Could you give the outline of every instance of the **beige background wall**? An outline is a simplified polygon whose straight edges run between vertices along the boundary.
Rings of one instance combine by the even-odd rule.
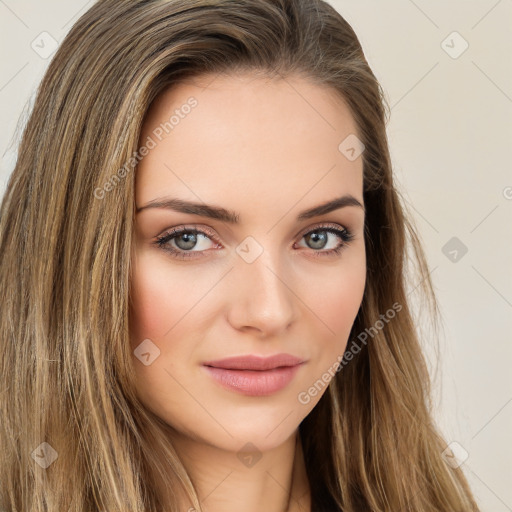
[[[512,167],[510,155],[512,140],[512,0],[439,1],[414,0],[360,1],[331,0],[331,4],[351,23],[360,38],[368,60],[382,84],[392,109],[389,137],[398,184],[423,239],[444,319],[436,393],[437,414],[448,441],[456,441],[455,449],[484,512],[512,511],[512,251]],[[47,53],[61,40],[78,16],[94,3],[83,0],[0,0],[0,118],[0,195],[15,162],[16,144],[9,149],[20,114],[33,94],[48,63]],[[435,364],[431,335],[425,327],[425,345],[429,359]]]

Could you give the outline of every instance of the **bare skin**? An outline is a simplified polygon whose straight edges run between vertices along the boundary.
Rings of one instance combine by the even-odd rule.
[[[140,139],[143,146],[150,137],[156,142],[137,168],[135,203],[138,209],[157,199],[174,198],[217,206],[238,212],[238,224],[160,207],[137,211],[133,259],[131,335],[133,351],[146,339],[150,351],[161,351],[147,366],[134,355],[137,388],[142,403],[175,429],[172,441],[196,488],[202,506],[206,512],[310,512],[311,498],[301,447],[297,441],[299,424],[313,410],[329,384],[321,379],[343,354],[364,293],[366,273],[362,157],[351,160],[337,148],[346,137],[358,131],[347,105],[331,90],[296,76],[273,80],[252,74],[205,76],[180,84],[160,95],[149,110]],[[264,396],[251,396],[220,385],[205,369],[203,362],[241,355],[269,356],[280,353],[292,354],[304,361],[286,387]],[[299,213],[350,193],[363,207],[351,205],[299,221]],[[194,239],[181,234],[159,246],[154,242],[175,227],[204,231]],[[184,108],[168,134],[157,129],[192,97],[198,102],[193,109]],[[325,231],[326,227],[350,231],[354,237],[346,243],[339,235]],[[171,248],[192,257],[181,260],[167,250]],[[192,504],[185,499],[180,510],[189,511]],[[247,446],[254,447],[255,453],[246,454]],[[341,253],[331,251],[344,243]],[[309,391],[320,380],[317,390]]]

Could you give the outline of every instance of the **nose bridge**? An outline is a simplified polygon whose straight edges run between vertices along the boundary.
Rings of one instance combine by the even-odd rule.
[[[237,291],[231,307],[231,322],[238,327],[253,327],[265,332],[276,331],[286,328],[293,320],[295,311],[294,302],[294,295],[290,289],[289,273],[284,270],[286,264],[278,250],[270,251],[260,245],[259,254],[258,247],[250,239],[245,246],[243,242],[237,249],[238,254],[236,259],[233,277]]]

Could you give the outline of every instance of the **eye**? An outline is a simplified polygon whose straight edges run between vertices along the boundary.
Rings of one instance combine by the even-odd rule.
[[[216,240],[214,234],[208,231],[203,231],[195,228],[181,227],[172,230],[157,238],[155,244],[163,250],[171,254],[171,256],[180,259],[194,258],[195,256],[189,253],[200,252],[204,252],[208,247],[208,243]]]
[[[339,254],[353,239],[354,235],[346,228],[340,228],[336,225],[321,225],[312,230],[310,230],[303,234],[302,237],[310,247],[314,249],[313,254],[315,257],[322,256],[330,256]],[[332,248],[325,250],[317,250],[320,249],[324,249],[329,242],[329,238],[335,242],[338,238],[338,243]]]
[[[174,258],[178,259],[201,258],[212,242],[216,242],[216,248],[222,247],[214,234],[208,230],[204,229],[198,229],[194,226],[193,228],[189,227],[181,227],[173,229],[166,233],[156,238],[155,244]],[[319,226],[302,234],[300,239],[304,239],[311,249],[314,256],[327,256],[339,254],[350,242],[355,236],[346,228],[342,228],[338,225],[327,224]],[[335,240],[338,239],[337,244],[332,248],[325,250],[324,248]]]

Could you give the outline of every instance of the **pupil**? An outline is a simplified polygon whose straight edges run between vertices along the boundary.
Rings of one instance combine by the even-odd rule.
[[[193,248],[196,242],[196,235],[191,233],[184,233],[182,234],[175,239],[176,243],[180,248],[185,250]],[[184,241],[184,246],[178,242],[183,239]]]
[[[322,248],[325,244],[327,237],[327,233],[322,231],[318,232],[315,232],[311,234],[308,238],[313,242],[314,248]]]

